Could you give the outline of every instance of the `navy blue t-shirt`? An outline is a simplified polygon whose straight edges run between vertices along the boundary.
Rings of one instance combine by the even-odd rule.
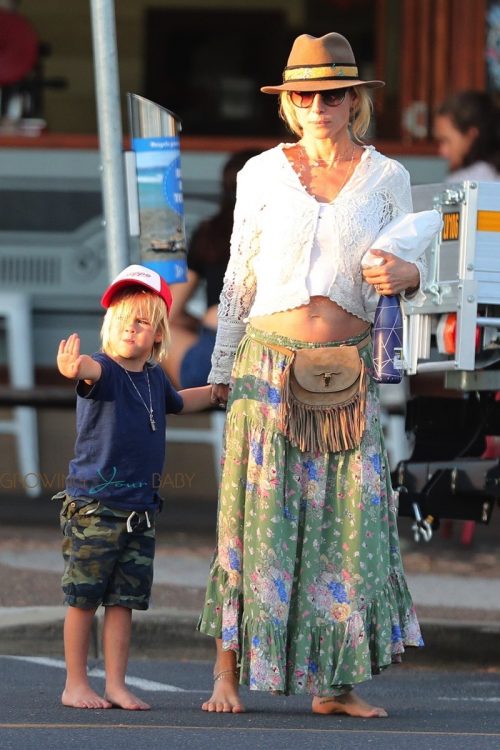
[[[157,494],[165,458],[166,413],[179,413],[183,407],[182,398],[173,387],[160,366],[147,366],[142,372],[126,371],[105,353],[91,355],[102,367],[102,376],[91,388],[80,380],[77,385],[77,395],[75,456],[69,466],[66,488],[70,495],[91,501],[98,500],[110,507],[133,511],[152,510],[158,506]],[[152,430],[148,412],[150,400],[146,376],[147,367],[156,430]],[[132,380],[142,397],[142,401],[130,379]]]

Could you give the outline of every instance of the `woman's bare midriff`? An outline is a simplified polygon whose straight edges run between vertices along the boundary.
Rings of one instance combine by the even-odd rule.
[[[251,318],[250,323],[254,328],[303,341],[318,343],[342,340],[361,334],[369,328],[369,323],[349,313],[327,297],[321,296],[312,296],[308,304],[289,310],[268,315]]]

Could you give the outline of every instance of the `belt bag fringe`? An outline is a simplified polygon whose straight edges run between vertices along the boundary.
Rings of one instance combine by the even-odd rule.
[[[342,345],[335,347],[304,348],[293,351],[282,347],[273,347],[290,354],[290,359],[282,375],[282,396],[279,415],[283,434],[289,439],[290,443],[302,451],[322,452],[339,452],[359,447],[365,427],[366,417],[365,412],[367,385],[365,364],[359,353],[359,349],[366,345],[370,337],[366,337],[356,345]]]

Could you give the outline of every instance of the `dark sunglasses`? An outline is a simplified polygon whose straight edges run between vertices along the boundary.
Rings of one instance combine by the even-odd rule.
[[[340,105],[344,101],[346,94],[349,90],[348,88],[344,89],[319,91],[293,91],[289,94],[291,102],[297,107],[302,108],[307,108],[311,106],[316,95],[320,95],[325,105],[329,107],[335,107]]]

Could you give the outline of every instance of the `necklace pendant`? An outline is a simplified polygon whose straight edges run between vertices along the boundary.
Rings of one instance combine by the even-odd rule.
[[[150,413],[149,418],[152,431],[156,431],[156,425],[154,417],[152,413]]]

